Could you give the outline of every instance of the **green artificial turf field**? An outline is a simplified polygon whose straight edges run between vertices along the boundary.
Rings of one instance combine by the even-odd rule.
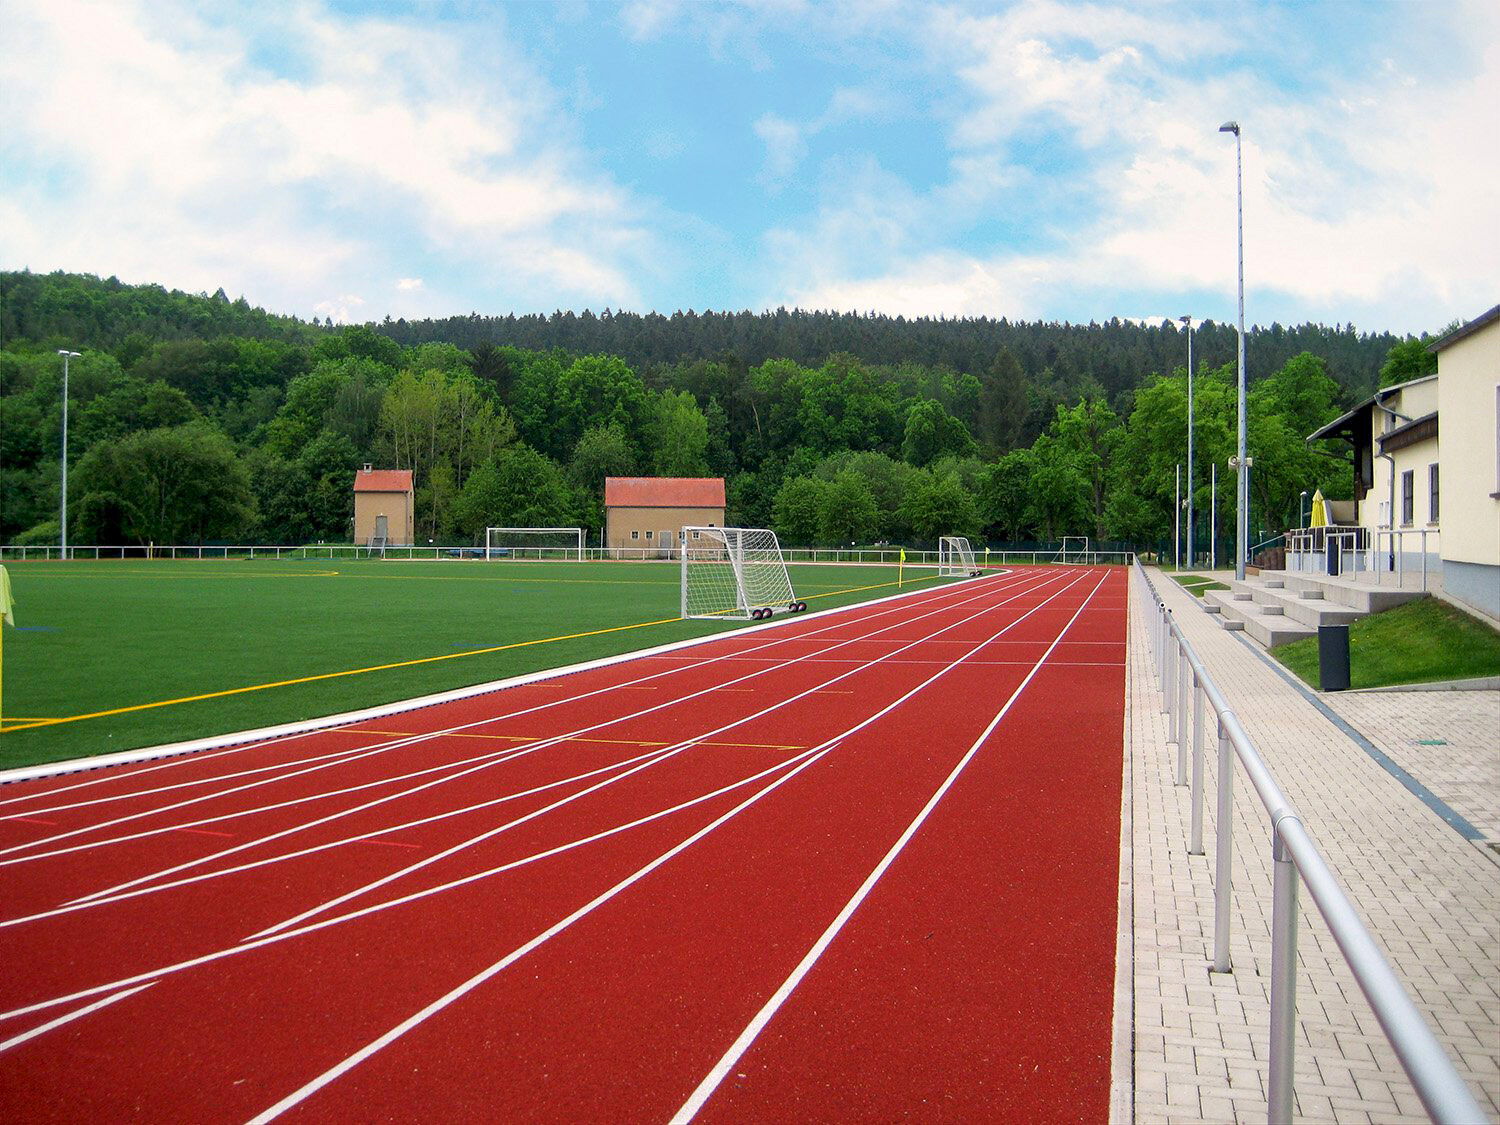
[[[3,731],[0,735],[0,768],[86,756],[332,714],[718,632],[741,624],[679,620],[679,568],[671,563],[442,561],[200,561],[7,562],[16,600],[16,629],[6,627],[3,652]],[[814,610],[897,593],[895,566],[790,566],[795,591]],[[933,570],[906,568],[906,589],[934,584]]]

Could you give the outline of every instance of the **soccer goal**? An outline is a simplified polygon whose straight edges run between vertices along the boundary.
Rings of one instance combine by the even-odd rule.
[[[1061,548],[1055,560],[1060,563],[1086,564],[1090,563],[1093,557],[1090,548],[1090,540],[1088,536],[1064,537],[1061,542]]]
[[[980,571],[976,563],[972,548],[967,538],[958,536],[942,536],[939,541],[939,577],[964,577],[977,575]]]
[[[682,528],[681,551],[681,610],[683,618],[764,619],[777,612],[802,612],[807,604],[796,599],[776,534],[772,530],[690,526]]]
[[[582,560],[584,556],[585,531],[577,527],[550,527],[536,528],[490,527],[486,529],[485,559],[571,559]]]

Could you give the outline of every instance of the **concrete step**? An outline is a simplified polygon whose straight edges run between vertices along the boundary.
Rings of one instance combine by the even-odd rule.
[[[1262,589],[1232,588],[1227,591],[1211,591],[1205,594],[1205,604],[1217,605],[1225,629],[1242,629],[1262,646],[1268,648],[1293,640],[1316,635],[1314,627],[1286,617],[1284,604],[1268,605],[1261,602],[1258,598],[1271,595]]]
[[[1283,583],[1286,590],[1307,596],[1307,600],[1318,600],[1318,594],[1325,601],[1349,608],[1363,614],[1382,611],[1427,596],[1425,592],[1415,589],[1398,589],[1394,585],[1376,586],[1368,575],[1332,578],[1322,575],[1281,572],[1276,575]],[[1386,580],[1391,582],[1391,575],[1385,575]]]
[[[1331,605],[1322,597],[1323,591],[1295,591],[1273,586],[1267,580],[1241,582],[1231,581],[1229,585],[1235,594],[1249,593],[1252,601],[1261,607],[1259,612],[1267,616],[1282,616],[1315,629],[1321,625],[1349,623],[1363,615],[1358,611],[1347,606]]]

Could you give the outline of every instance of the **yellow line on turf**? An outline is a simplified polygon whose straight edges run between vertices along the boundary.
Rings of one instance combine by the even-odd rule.
[[[32,722],[8,729],[4,733],[56,725],[253,692],[379,671],[408,667],[545,644],[673,623],[682,619],[670,618],[554,637],[517,642],[509,644],[328,673],[230,689],[65,717]]]
[[[64,717],[28,721],[0,729],[0,735],[124,714],[349,676],[421,665],[570,640],[675,623],[682,618],[669,618],[553,637],[516,642],[509,644],[340,671],[229,689]],[[885,582],[809,596],[808,600],[844,593],[855,593],[895,586],[895,582]],[[915,581],[933,581],[932,576]]]

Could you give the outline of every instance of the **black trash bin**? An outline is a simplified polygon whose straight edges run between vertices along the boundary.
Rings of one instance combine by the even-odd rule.
[[[1341,574],[1341,553],[1339,541],[1329,535],[1325,540],[1326,564],[1326,574],[1335,577]]]
[[[1318,631],[1319,675],[1319,689],[1323,691],[1341,691],[1350,688],[1350,649],[1348,625],[1319,625]]]

